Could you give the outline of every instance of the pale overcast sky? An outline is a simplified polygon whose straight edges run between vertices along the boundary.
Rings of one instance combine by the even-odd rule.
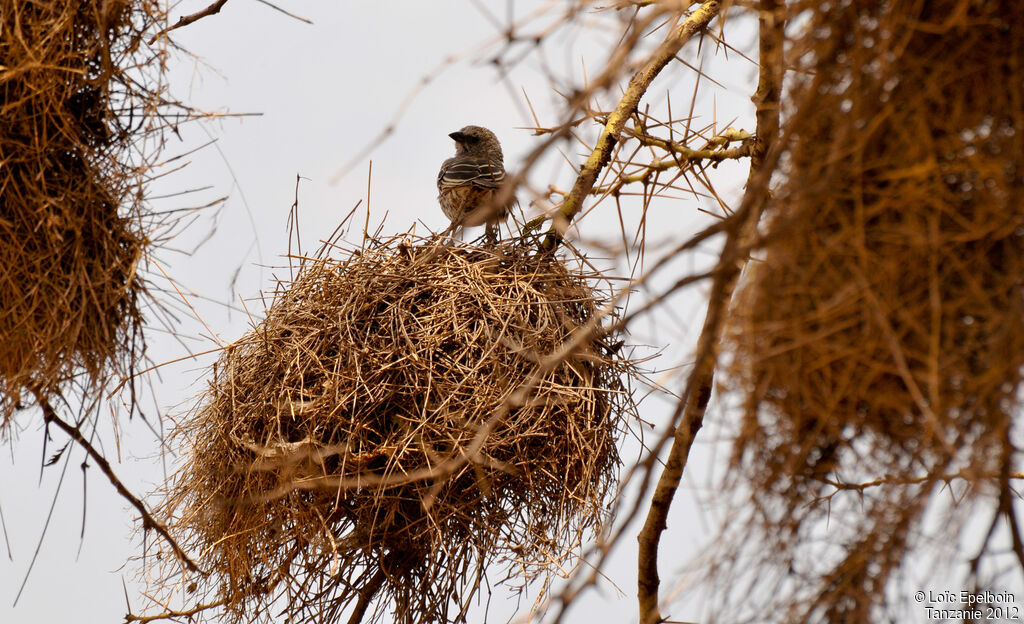
[[[218,143],[191,156],[192,164],[153,187],[164,193],[210,186],[211,190],[160,201],[161,210],[199,204],[225,194],[230,198],[220,211],[209,211],[168,247],[195,253],[160,252],[157,257],[169,273],[198,295],[236,304],[268,287],[287,247],[286,222],[297,174],[303,177],[299,192],[303,241],[326,237],[359,200],[366,200],[368,160],[372,160],[371,222],[378,223],[387,215],[384,232],[406,231],[419,219],[436,231],[448,224],[437,205],[435,179],[439,163],[454,152],[448,133],[468,124],[487,125],[501,138],[509,170],[535,145],[522,93],[525,88],[542,123],[555,123],[559,100],[535,61],[520,65],[503,86],[491,64],[461,60],[450,64],[415,96],[387,138],[333,185],[330,181],[392,122],[406,97],[450,56],[471,52],[498,34],[480,6],[505,19],[506,2],[483,1],[279,2],[314,23],[308,26],[253,0],[229,0],[221,12],[177,32],[174,38],[197,57],[174,56],[170,88],[178,98],[206,111],[262,114],[183,127],[181,141],[171,136],[165,155],[173,157],[215,137]],[[0,564],[0,622],[35,624],[123,622],[126,592],[133,607],[141,605],[137,558],[144,555],[134,513],[93,466],[83,481],[81,449],[39,473],[44,450],[40,415],[30,410],[20,414],[0,465],[0,501],[12,558]],[[103,448],[120,476],[138,493],[150,494],[174,460],[161,454],[155,436],[140,419],[120,419],[116,436],[109,426],[101,430]],[[623,543],[598,590],[581,597],[568,622],[631,621],[635,618],[635,530]],[[708,84],[698,104],[704,122],[737,120],[735,126],[752,129],[750,94],[756,72],[750,63],[733,55],[733,70],[712,74],[721,85]],[[637,325],[634,341],[649,346],[648,354],[669,346],[662,368],[684,361],[693,324],[699,326],[700,291],[692,291],[677,303],[665,326]],[[153,379],[158,397],[147,415],[153,423],[159,409],[167,428],[201,390],[209,358],[163,368]],[[689,492],[679,497],[662,552],[663,576],[673,583],[706,525]],[[583,68],[599,70],[612,34],[576,30],[548,60],[563,77],[583,80]],[[659,240],[678,240],[710,221],[698,213],[699,201],[655,202],[651,215],[652,231]],[[218,340],[230,342],[247,329],[245,315],[195,297],[194,302]],[[572,173],[557,153],[530,178],[536,186],[572,186]],[[694,79],[676,74],[656,83],[652,93],[659,103],[668,89],[681,108],[689,103]],[[727,202],[737,197],[747,172],[744,165],[724,164],[716,174]],[[613,210],[587,217],[584,235],[615,240],[619,226]],[[182,356],[182,344],[157,331],[149,336],[150,356],[157,363]],[[197,352],[216,346],[206,331],[186,318],[180,329],[196,337],[187,346]],[[12,608],[58,490],[49,528],[19,604]],[[499,586],[492,597],[493,621],[501,621],[514,611],[508,592]],[[645,420],[663,422],[667,402],[653,397],[641,407]],[[208,4],[189,0],[173,9],[174,18]],[[517,18],[548,3],[515,2]],[[747,28],[732,44],[749,50],[753,31]],[[695,619],[698,612],[681,608],[672,612],[674,619]],[[564,152],[575,164],[583,161],[578,144]],[[699,451],[693,469],[706,473],[709,462]],[[64,440],[57,432],[48,455]]]

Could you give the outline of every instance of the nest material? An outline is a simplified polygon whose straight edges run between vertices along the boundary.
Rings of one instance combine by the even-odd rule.
[[[1018,409],[1024,358],[1024,96],[1024,26],[1018,1],[855,2],[793,4],[812,20],[791,57],[804,59],[807,76],[791,90],[787,150],[782,162],[786,181],[772,199],[764,258],[754,269],[736,304],[729,339],[734,356],[730,387],[744,394],[746,405],[735,461],[750,479],[755,502],[775,524],[766,529],[779,567],[796,571],[805,601],[777,611],[783,621],[865,622],[880,619],[875,609],[887,594],[883,589],[913,543],[913,531],[934,490],[948,473],[996,481],[1010,469],[1010,421]],[[851,533],[829,539],[842,548],[824,559],[793,548],[827,512],[846,518]],[[807,505],[846,483],[880,480],[839,512],[840,497],[829,505]],[[820,587],[807,582],[820,573]],[[992,492],[976,487],[971,496]]]
[[[177,517],[176,530],[195,551],[203,553],[233,620],[255,619],[287,588],[289,621],[334,621],[346,606],[365,605],[378,590],[378,611],[390,600],[396,622],[439,622],[461,619],[488,563],[505,557],[516,568],[543,572],[567,558],[587,532],[603,525],[606,498],[618,475],[617,439],[634,404],[622,380],[630,367],[607,347],[598,316],[598,300],[585,275],[570,271],[561,259],[534,253],[527,244],[509,243],[486,249],[401,239],[350,254],[342,260],[320,259],[307,263],[292,283],[281,283],[262,323],[224,351],[201,403],[181,430],[191,445],[190,461],[172,487],[169,508]]]
[[[163,16],[157,3],[148,0],[40,2],[0,0],[0,227],[0,426],[5,425],[25,390],[49,394],[81,372],[80,388],[97,387],[111,369],[123,375],[133,366],[141,351],[139,301],[146,290],[136,270],[146,246],[136,188],[142,181],[152,151],[139,148],[156,130],[149,123],[159,103],[159,89],[141,68],[163,58],[143,43],[143,32]]]

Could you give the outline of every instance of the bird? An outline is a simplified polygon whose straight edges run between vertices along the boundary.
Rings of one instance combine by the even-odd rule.
[[[451,220],[450,233],[460,226],[469,227],[485,224],[487,241],[497,241],[498,224],[504,219],[515,200],[514,195],[500,205],[496,202],[499,190],[506,178],[501,147],[495,134],[482,126],[469,125],[448,135],[455,141],[456,155],[444,161],[438,174],[437,183],[439,194],[438,199],[443,212]]]

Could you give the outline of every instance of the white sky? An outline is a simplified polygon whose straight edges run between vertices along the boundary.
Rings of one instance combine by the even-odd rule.
[[[334,185],[329,181],[388,125],[408,94],[449,56],[471,51],[497,34],[489,20],[469,0],[361,2],[280,2],[284,7],[314,21],[312,26],[295,21],[253,0],[230,0],[220,13],[177,32],[174,38],[202,61],[177,56],[171,68],[172,93],[201,110],[262,114],[182,128],[183,142],[171,137],[166,156],[182,153],[213,137],[218,143],[192,156],[192,165],[155,186],[162,192],[211,186],[212,190],[158,202],[159,209],[197,205],[227,193],[229,200],[220,212],[209,211],[170,247],[191,251],[214,223],[216,232],[190,255],[163,251],[156,258],[181,284],[205,297],[236,303],[266,288],[287,247],[286,221],[297,174],[304,177],[299,191],[303,241],[308,243],[328,235],[345,214],[366,195],[368,159],[373,159],[371,220],[375,225],[387,214],[384,232],[405,231],[419,218],[435,231],[448,225],[436,203],[437,166],[454,151],[448,133],[470,123],[491,127],[502,141],[510,171],[538,140],[528,132],[521,93],[525,88],[543,124],[554,124],[559,99],[534,61],[522,64],[509,79],[513,92],[497,81],[493,65],[461,61],[451,64],[416,96],[388,138]],[[40,472],[43,436],[38,413],[25,411],[19,417],[0,468],[0,498],[12,559],[0,564],[0,623],[121,622],[126,611],[125,592],[137,610],[141,603],[136,563],[126,561],[143,555],[134,514],[94,467],[82,479],[82,452],[75,447],[60,486],[64,460]],[[137,493],[149,493],[162,481],[166,462],[151,431],[138,418],[120,421],[116,437],[108,427],[101,431],[104,449],[121,478]],[[629,621],[635,618],[635,531],[627,535],[599,590],[583,595],[568,622]],[[722,87],[707,86],[697,104],[704,123],[740,118],[735,126],[751,129],[753,66],[733,55],[729,71],[712,74]],[[667,319],[634,327],[634,341],[656,350],[669,347],[660,368],[683,362],[701,318],[699,290],[674,300]],[[678,498],[661,555],[665,587],[670,589],[706,523],[687,492]],[[160,414],[178,416],[202,387],[207,358],[163,368],[155,382]],[[578,83],[586,70],[600,70],[610,33],[578,31],[548,58],[556,71]],[[701,202],[688,200],[655,202],[650,218],[653,240],[677,241],[710,221],[696,211]],[[230,342],[246,330],[246,316],[194,297],[193,302],[219,341]],[[657,82],[649,100],[659,105],[669,90],[676,111],[688,106],[693,87],[692,74],[678,72]],[[609,204],[585,220],[583,235],[610,240],[618,237],[617,217]],[[571,187],[572,175],[564,160],[556,156],[534,171],[533,184]],[[160,363],[184,355],[180,343],[156,332],[149,337],[151,359]],[[744,165],[724,164],[716,173],[725,197],[735,198],[745,177]],[[12,607],[59,486],[60,491],[40,554],[17,607]],[[215,346],[207,332],[186,319],[180,329],[196,337],[187,346],[199,352]],[[512,612],[507,592],[499,586],[491,600],[496,623]],[[644,419],[662,423],[667,403],[653,396],[643,407]],[[708,458],[699,451],[692,462],[698,484],[707,481]],[[193,12],[207,4],[190,0],[173,9],[172,16]],[[670,613],[675,620],[694,619],[699,615],[683,607]],[[546,3],[516,2],[517,17]],[[749,31],[730,43],[748,50],[752,38]],[[505,16],[505,2],[481,2],[500,16]],[[583,161],[579,144],[564,152],[576,163]],[[64,438],[57,432],[46,454],[55,451]],[[86,489],[84,538],[80,538]],[[146,415],[155,423],[156,407]]]

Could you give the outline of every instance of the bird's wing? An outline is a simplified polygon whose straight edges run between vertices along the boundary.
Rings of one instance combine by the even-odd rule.
[[[475,157],[457,156],[446,160],[443,164],[439,173],[437,182],[439,188],[446,188],[471,184],[487,188],[498,188],[504,180],[505,172],[502,165],[483,158]]]

